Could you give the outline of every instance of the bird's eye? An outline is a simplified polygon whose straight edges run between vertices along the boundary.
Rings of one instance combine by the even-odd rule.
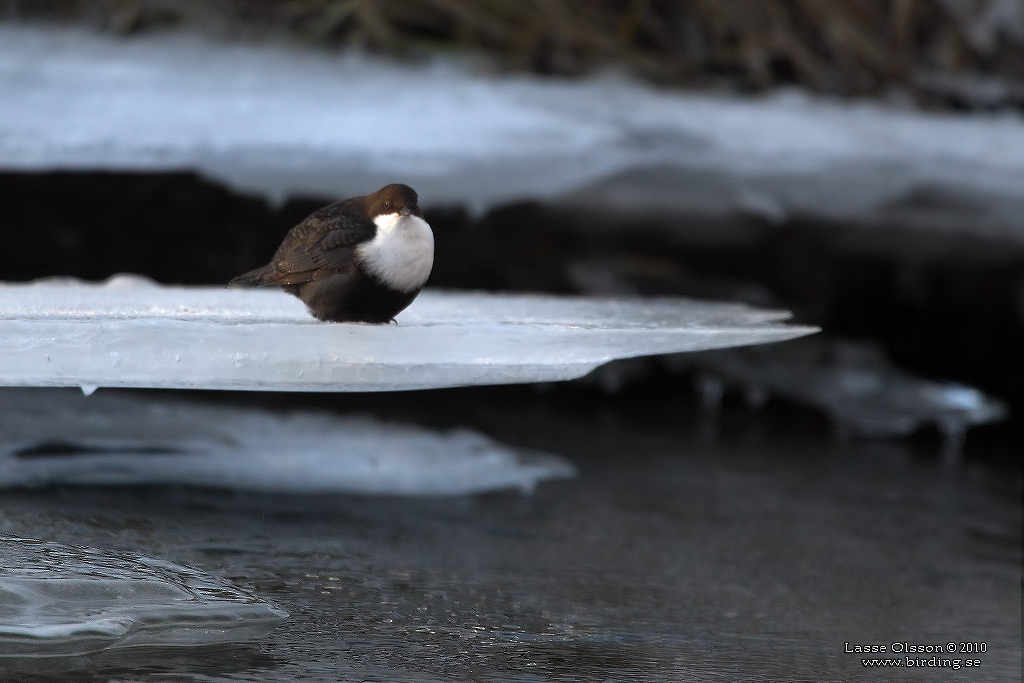
[[[385,201],[384,203],[384,207],[387,208],[391,208],[391,201]]]

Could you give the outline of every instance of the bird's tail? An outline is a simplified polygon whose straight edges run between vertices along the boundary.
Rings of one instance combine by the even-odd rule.
[[[266,285],[266,277],[271,271],[268,265],[249,271],[233,278],[228,284],[229,287],[253,287]]]

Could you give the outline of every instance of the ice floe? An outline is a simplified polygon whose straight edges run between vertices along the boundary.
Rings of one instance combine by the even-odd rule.
[[[224,580],[194,568],[125,551],[105,550],[23,538],[0,537],[0,663],[4,657],[29,657],[86,654],[110,648],[141,646],[195,647],[249,641],[262,637],[286,618],[288,613]]]
[[[820,336],[773,349],[735,349],[669,358],[674,366],[698,370],[698,386],[703,395],[713,401],[718,400],[727,386],[742,390],[749,403],[757,407],[771,396],[777,396],[815,407],[825,412],[839,433],[868,438],[888,438],[905,436],[927,425],[934,426],[947,438],[950,448],[958,447],[968,427],[1003,420],[1009,413],[1003,402],[975,388],[956,383],[915,376],[892,363],[878,345]]]
[[[0,398],[3,428],[0,432],[0,488],[36,487],[54,484],[81,485],[174,485],[283,494],[321,494],[344,493],[431,496],[460,495],[507,489],[529,492],[541,481],[574,476],[576,468],[562,457],[508,447],[469,429],[441,431],[365,418],[306,411],[285,413],[106,391],[88,398],[75,391],[52,389],[1,389]]]
[[[97,387],[226,389],[293,391],[381,391],[576,379],[612,359],[779,341],[813,333],[815,328],[782,323],[790,314],[735,304],[676,299],[569,297],[427,291],[398,317],[398,325],[330,324],[315,322],[299,300],[279,291],[163,286],[132,276],[119,277],[100,285],[60,279],[28,284],[0,284],[0,386],[75,386],[90,394]]]

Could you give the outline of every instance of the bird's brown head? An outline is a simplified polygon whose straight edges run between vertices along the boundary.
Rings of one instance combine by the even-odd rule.
[[[383,215],[395,213],[423,217],[418,204],[418,194],[410,187],[403,184],[391,184],[384,187],[375,193],[367,196],[367,213],[371,216]]]

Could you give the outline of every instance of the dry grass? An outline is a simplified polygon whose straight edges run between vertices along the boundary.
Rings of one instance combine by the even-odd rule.
[[[572,0],[210,0],[201,3],[159,0],[0,0],[10,14],[86,19],[123,33],[174,24],[201,24],[248,35],[283,32],[305,41],[335,45],[351,44],[402,55],[437,49],[474,49],[491,55],[505,68],[543,73],[581,74],[611,63],[625,65],[637,74],[658,82],[703,86],[724,84],[738,89],[760,89],[793,82],[820,92],[854,95],[876,93],[894,85],[920,85],[922,73],[995,75],[1011,83],[1024,83],[1024,8],[1015,23],[1011,12],[1022,0],[587,0],[579,3]]]

